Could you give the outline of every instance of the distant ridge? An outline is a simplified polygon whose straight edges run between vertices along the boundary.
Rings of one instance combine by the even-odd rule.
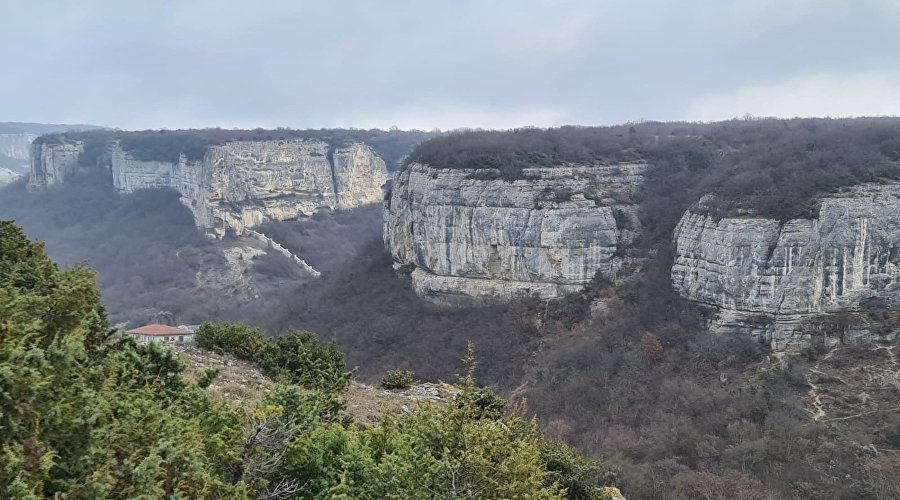
[[[50,124],[23,122],[0,122],[0,134],[34,134],[39,135],[43,134],[90,130],[109,129],[108,127],[84,124]]]

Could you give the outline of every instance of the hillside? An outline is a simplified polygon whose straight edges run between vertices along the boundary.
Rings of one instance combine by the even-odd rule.
[[[10,221],[0,222],[0,308],[6,317],[0,329],[0,370],[7,375],[0,380],[0,435],[4,461],[0,474],[0,497],[31,499],[68,495],[89,498],[321,498],[343,495],[350,498],[409,498],[461,496],[610,499],[597,483],[598,463],[584,459],[560,443],[546,439],[517,410],[488,390],[477,386],[470,372],[459,379],[459,392],[443,404],[421,403],[411,410],[379,418],[377,426],[356,426],[344,411],[343,395],[351,383],[339,350],[304,331],[269,341],[260,332],[238,324],[203,324],[196,333],[197,344],[253,362],[270,383],[254,372],[249,397],[224,400],[209,395],[222,367],[207,368],[192,381],[187,378],[184,366],[172,352],[155,344],[138,344],[109,327],[90,269],[82,266],[62,271]],[[194,360],[208,358],[194,351]]]
[[[167,347],[176,353],[185,364],[185,379],[189,382],[196,382],[209,370],[221,370],[218,375],[205,389],[212,396],[238,406],[256,403],[263,400],[266,394],[275,388],[276,382],[263,374],[259,367],[254,363],[226,353],[221,354],[195,346],[174,344]],[[408,388],[390,390],[353,380],[341,396],[345,401],[345,411],[357,425],[377,425],[384,417],[400,415],[413,411],[420,403],[433,403],[446,404],[460,392],[460,388],[448,383],[415,382]]]
[[[44,241],[49,254],[64,266],[84,262],[98,269],[98,283],[106,298],[106,305],[114,324],[126,324],[132,327],[161,320],[195,324],[210,318],[237,319],[244,307],[255,309],[285,287],[309,279],[304,272],[285,258],[254,239],[242,238],[223,241],[206,239],[195,227],[190,212],[178,200],[177,194],[169,191],[147,191],[120,197],[108,186],[86,182],[44,193],[28,193],[23,183],[13,185],[0,192],[0,218],[17,220],[31,237]]]
[[[47,134],[56,134],[61,133],[103,129],[104,127],[94,125],[80,124],[51,124],[20,122],[0,122],[0,134],[32,134],[37,136]]]
[[[26,175],[29,171],[30,149],[31,142],[43,134],[53,134],[91,130],[97,130],[101,128],[89,125],[74,125],[4,122],[0,122],[0,187],[9,184]]]
[[[413,152],[388,196],[406,196],[410,202],[397,207],[417,217],[396,219],[394,240],[410,245],[397,253],[383,232],[381,208],[375,205],[263,223],[255,227],[323,273],[316,280],[295,272],[289,262],[246,238],[204,239],[174,193],[154,190],[122,195],[88,182],[76,182],[42,193],[27,193],[21,184],[0,193],[0,218],[17,218],[30,236],[47,240],[47,251],[67,264],[86,259],[99,270],[99,284],[112,320],[134,325],[152,320],[163,310],[177,323],[238,320],[257,325],[275,337],[306,329],[338,345],[364,394],[390,369],[408,369],[424,380],[454,380],[469,340],[477,351],[476,378],[514,401],[528,399],[528,412],[539,417],[543,431],[605,461],[601,483],[619,485],[628,498],[788,498],[892,498],[900,447],[896,331],[897,319],[893,281],[884,279],[896,255],[887,250],[895,237],[892,187],[898,179],[896,143],[900,119],[736,121],[711,124],[649,123],[620,126],[450,134],[425,143]],[[410,263],[441,273],[505,283],[565,279],[566,293],[544,300],[512,294],[503,300],[459,301],[455,308],[423,296]],[[818,277],[823,278],[822,295],[803,304],[835,303],[803,323],[823,342],[801,342],[780,353],[765,339],[771,323],[786,318]],[[755,308],[751,317],[738,318],[747,329],[710,332],[731,304]],[[770,299],[753,294],[769,285],[789,298],[768,317],[755,305]],[[799,259],[798,226],[836,228],[812,238]],[[730,267],[759,281],[711,271]],[[868,274],[854,274],[854,258],[867,264]],[[867,236],[859,240],[861,218],[869,218]],[[569,233],[565,223],[587,213]],[[830,216],[849,206],[847,220]],[[858,241],[864,241],[866,250],[853,253]]]
[[[750,211],[759,215],[783,220],[809,214],[816,195],[842,187],[880,179],[896,179],[900,170],[900,120],[893,118],[859,118],[855,119],[752,119],[709,123],[645,122],[609,127],[564,127],[553,129],[522,129],[511,132],[477,131],[437,138],[416,149],[404,164],[422,163],[449,169],[494,168],[505,178],[521,178],[523,169],[532,166],[558,166],[572,163],[611,164],[642,160],[651,163],[650,177],[665,179],[671,189],[669,194],[681,196],[678,190],[685,188],[694,203],[704,194],[716,193],[716,202],[705,205],[719,217]],[[651,193],[661,200],[676,201],[664,193]]]

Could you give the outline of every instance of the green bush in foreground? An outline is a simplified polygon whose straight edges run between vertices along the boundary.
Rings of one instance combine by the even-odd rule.
[[[221,354],[231,354],[241,359],[248,360],[253,360],[262,348],[265,342],[262,330],[239,323],[212,323],[206,322],[196,331],[195,341],[198,346]]]
[[[351,374],[345,370],[343,354],[332,344],[323,344],[314,333],[300,331],[266,343],[256,357],[257,364],[266,376],[292,383],[308,389],[330,392],[341,392],[349,386]]]
[[[202,389],[185,384],[181,376],[182,364],[168,352],[155,345],[137,346],[132,340],[111,334],[91,270],[81,267],[60,271],[44,254],[42,245],[28,241],[18,227],[7,221],[0,221],[0,428],[0,498],[32,499],[43,498],[247,498],[246,486],[232,481],[241,431],[241,418],[236,410],[210,399]]]
[[[407,370],[389,370],[382,379],[379,385],[383,388],[389,390],[402,390],[410,388],[414,380],[412,372]]]
[[[205,372],[199,384],[188,384],[183,377],[184,366],[173,353],[155,344],[137,345],[130,339],[111,334],[90,270],[80,267],[60,272],[44,254],[41,245],[29,242],[12,222],[0,223],[0,498],[100,498],[367,499],[519,498],[524,499],[602,499],[595,483],[594,463],[542,437],[535,423],[507,410],[502,399],[474,385],[470,370],[455,404],[421,404],[409,413],[385,417],[377,428],[352,426],[339,395],[350,383],[340,351],[304,331],[264,344],[256,356],[261,368],[283,381],[254,406],[235,407],[213,399],[202,387],[215,379],[215,370]],[[247,332],[232,325],[207,325],[206,332]]]

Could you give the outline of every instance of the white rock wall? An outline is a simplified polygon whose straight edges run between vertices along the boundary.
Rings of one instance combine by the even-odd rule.
[[[388,181],[388,173],[383,160],[379,157],[366,145],[358,143],[334,150],[333,157],[334,187],[336,196],[336,208],[350,208],[366,204],[379,203],[383,200],[383,191],[382,186]]]
[[[29,160],[32,141],[38,137],[36,134],[18,133],[16,134],[0,134],[0,156],[5,156],[13,159],[22,160],[23,164],[27,164]]]
[[[612,274],[616,266],[615,252],[624,235],[618,228],[613,212],[615,208],[631,210],[630,196],[640,181],[644,165],[638,164],[604,167],[578,166],[526,169],[524,180],[485,179],[486,171],[435,168],[414,163],[398,175],[394,182],[384,210],[384,236],[386,245],[398,266],[413,266],[413,286],[420,295],[436,302],[456,303],[467,298],[508,299],[521,294],[534,294],[545,298],[556,297],[587,285],[597,272]]]
[[[6,168],[0,167],[0,188],[6,185],[14,182],[20,179],[23,176],[17,172]]]
[[[238,233],[268,220],[286,220],[313,213],[323,208],[342,209],[381,201],[382,186],[388,177],[384,162],[366,145],[359,144],[333,149],[321,140],[299,140],[237,141],[210,147],[201,161],[191,162],[182,157],[179,162],[139,161],[119,149],[114,149],[111,156],[113,183],[118,191],[128,193],[141,189],[169,187],[181,192],[184,203],[191,209],[198,225],[221,237],[227,231]]]
[[[675,230],[676,256],[672,271],[673,286],[682,295],[693,300],[715,306],[721,310],[719,329],[742,329],[765,335],[777,349],[807,342],[809,338],[797,338],[799,325],[804,320],[828,313],[852,311],[867,297],[900,294],[900,184],[864,185],[822,199],[818,219],[801,219],[784,222],[759,218],[729,218],[716,221],[709,217],[688,211]],[[766,324],[763,318],[772,318],[775,325],[757,329],[752,323]]]
[[[30,161],[31,167],[31,174],[29,182],[29,189],[40,189],[62,184],[67,177],[77,172],[79,156],[83,150],[83,143],[76,141],[67,141],[60,143],[52,144],[40,143],[32,144]]]

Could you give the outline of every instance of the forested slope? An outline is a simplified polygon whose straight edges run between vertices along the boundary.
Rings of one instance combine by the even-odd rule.
[[[610,498],[596,483],[598,465],[543,437],[533,422],[527,422],[488,390],[477,387],[470,375],[460,379],[461,393],[447,405],[422,404],[407,414],[385,418],[378,427],[356,428],[343,412],[342,394],[351,380],[340,352],[304,331],[267,342],[260,333],[237,325],[205,325],[197,335],[211,346],[253,359],[265,373],[280,382],[258,403],[234,406],[212,398],[205,391],[218,373],[208,370],[194,384],[184,381],[184,367],[172,353],[154,345],[138,345],[110,329],[89,269],[81,266],[60,271],[44,254],[41,244],[30,242],[14,224],[2,220],[0,227],[0,362],[0,457],[0,497],[21,499],[63,496],[78,498],[431,498]]]
[[[566,128],[548,131],[468,132],[428,141],[410,159],[447,167],[494,166],[508,179],[519,178],[522,166],[580,161],[611,163],[622,160],[646,160],[650,167],[638,194],[641,235],[621,256],[630,261],[615,281],[597,279],[586,291],[546,303],[526,298],[503,304],[450,310],[421,301],[410,289],[407,278],[391,269],[391,258],[383,247],[378,206],[265,225],[260,229],[324,272],[318,281],[302,281],[277,261],[251,259],[248,275],[269,278],[260,299],[238,307],[233,296],[196,290],[178,277],[195,274],[188,247],[205,257],[209,243],[194,239],[187,213],[154,216],[162,199],[149,194],[108,199],[84,186],[56,198],[0,193],[0,218],[19,217],[30,235],[46,239],[49,252],[72,262],[87,258],[100,269],[100,284],[112,315],[134,316],[145,300],[164,305],[187,323],[211,319],[243,319],[278,337],[301,328],[335,341],[360,379],[374,384],[389,369],[408,369],[424,380],[454,380],[468,341],[473,341],[478,355],[477,378],[511,399],[527,398],[529,413],[540,416],[542,430],[604,460],[603,483],[620,485],[628,498],[864,498],[880,499],[896,497],[900,422],[896,407],[897,347],[868,345],[827,350],[811,349],[794,356],[774,357],[751,339],[710,335],[706,327],[709,311],[679,296],[671,289],[672,231],[684,211],[710,192],[719,200],[706,206],[713,216],[754,213],[780,219],[809,213],[818,193],[862,182],[896,179],[898,120],[850,120],[737,121],[714,124],[640,124],[603,128]],[[104,268],[121,251],[150,263],[136,294],[119,274],[105,283]],[[881,310],[885,322],[893,321],[891,311]]]

